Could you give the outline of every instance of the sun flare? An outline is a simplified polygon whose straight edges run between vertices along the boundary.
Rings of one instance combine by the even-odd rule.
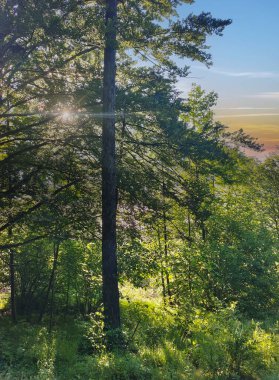
[[[63,122],[69,122],[73,121],[73,113],[71,111],[67,110],[63,110],[61,113],[61,118]]]

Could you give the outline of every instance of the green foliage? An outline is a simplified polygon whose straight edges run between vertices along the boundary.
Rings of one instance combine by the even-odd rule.
[[[106,347],[105,343],[105,339],[106,335],[105,336],[104,329],[103,316],[101,312],[96,312],[96,313],[89,315],[87,321],[80,321],[79,324],[83,331],[83,335],[79,345],[78,350],[81,354],[95,354],[99,352],[104,352]]]
[[[190,356],[197,367],[202,369],[209,378],[218,379],[257,379],[270,371],[278,371],[278,347],[279,341],[277,336],[271,332],[266,331],[262,329],[260,324],[253,321],[240,320],[238,315],[235,312],[235,306],[230,308],[221,310],[217,313],[203,314],[197,314],[190,325],[188,333],[188,341],[190,345]]]
[[[201,239],[196,235],[197,227],[191,220],[191,226],[192,242],[178,241],[176,247],[180,254],[173,259],[174,272],[179,274],[175,280],[176,285],[180,290],[177,295],[180,299],[186,310],[190,310],[194,307],[218,311],[220,306],[226,307],[235,301],[237,309],[250,318],[264,319],[276,313],[278,306],[278,243],[276,236],[270,228],[265,215],[255,202],[254,193],[250,186],[236,185],[215,188],[215,201],[208,207],[211,214],[207,219],[204,226],[206,233],[205,239]],[[182,219],[183,215],[178,215],[177,219],[181,229],[189,228]]]
[[[9,296],[8,294],[4,293],[0,293],[0,310],[2,310],[6,308],[8,304]]]
[[[208,13],[190,14],[183,19],[176,13],[182,3],[192,4],[193,0],[124,0],[118,2],[118,37],[116,107],[117,198],[118,202],[117,241],[121,296],[122,330],[104,332],[102,306],[102,259],[100,217],[102,210],[101,182],[102,148],[101,140],[103,53],[105,34],[105,1],[16,1],[0,0],[1,93],[0,98],[0,174],[1,178],[0,252],[0,377],[4,379],[90,379],[94,380],[151,379],[261,379],[278,376],[278,327],[270,322],[276,319],[279,302],[278,273],[278,188],[278,154],[260,164],[244,158],[241,147],[261,151],[261,145],[242,130],[231,132],[214,118],[213,108],[217,101],[217,95],[194,85],[186,100],[176,90],[177,76],[187,76],[189,69],[176,64],[175,56],[211,64],[207,43],[208,36],[221,34],[232,21],[216,19]],[[15,308],[19,324],[8,323],[12,283],[15,288]],[[115,347],[109,352],[104,349],[109,336]]]
[[[279,189],[279,154],[274,154],[268,158],[260,165],[256,174],[260,180],[258,184],[258,195],[262,201],[262,206],[267,215],[269,224],[274,232],[279,239]]]
[[[173,308],[163,309],[158,297],[150,297],[146,291],[140,293],[135,289],[136,298],[122,303],[123,323],[127,346],[109,353],[103,348],[102,319],[100,315],[93,315],[86,321],[69,319],[59,322],[50,335],[44,326],[34,326],[21,322],[13,326],[5,319],[0,319],[0,377],[4,379],[58,379],[113,380],[118,379],[149,380],[235,379],[265,380],[275,379],[279,372],[278,362],[279,342],[278,325],[264,325],[254,321],[244,320],[236,311],[234,305],[217,313],[206,313],[196,310],[191,320],[184,324],[182,315],[178,318]],[[135,332],[135,328],[139,320],[141,321]]]
[[[191,365],[188,361],[186,353],[178,351],[176,347],[167,336],[173,327],[173,317],[158,304],[158,300],[149,302],[137,300],[129,303],[125,301],[122,306],[124,329],[126,333],[126,346],[124,350],[119,350],[107,353],[104,348],[104,339],[102,317],[98,314],[93,315],[86,321],[79,320],[75,321],[70,319],[58,324],[50,335],[46,328],[38,326],[34,327],[21,322],[13,327],[10,322],[0,321],[0,354],[1,362],[0,377],[4,379],[11,377],[16,378],[20,375],[24,379],[78,379],[99,380],[132,379],[139,380],[152,379],[156,380],[163,379],[167,380],[174,377],[182,380],[191,378]],[[140,317],[141,323],[136,333],[134,328]]]
[[[167,310],[162,307],[155,304],[151,301],[148,302],[123,300],[121,305],[122,307],[121,311],[125,322],[124,329],[127,329],[132,336],[127,338],[129,343],[136,346],[140,346],[148,341],[149,347],[155,347],[160,344],[163,344],[165,340],[169,337],[173,326],[174,317],[171,310]]]

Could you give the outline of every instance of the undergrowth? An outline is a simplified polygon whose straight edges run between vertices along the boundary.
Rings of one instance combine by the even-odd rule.
[[[160,380],[207,379],[272,380],[279,379],[279,339],[278,324],[264,326],[258,322],[244,320],[236,312],[234,307],[222,310],[217,313],[206,313],[196,310],[189,322],[173,308],[163,306],[159,297],[155,294],[123,288],[122,295],[123,345],[117,350],[106,353],[101,314],[97,313],[91,315],[87,320],[57,317],[54,329],[49,334],[47,326],[35,325],[22,321],[13,326],[6,316],[0,319],[0,378],[4,380],[10,379],[67,380],[72,379],[95,380]]]

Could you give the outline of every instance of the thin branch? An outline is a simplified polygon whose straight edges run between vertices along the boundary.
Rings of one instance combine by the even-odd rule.
[[[20,247],[31,243],[35,241],[37,241],[46,237],[46,235],[41,235],[43,236],[39,236],[17,243],[12,243],[8,244],[0,245],[0,250],[4,250],[14,248]]]

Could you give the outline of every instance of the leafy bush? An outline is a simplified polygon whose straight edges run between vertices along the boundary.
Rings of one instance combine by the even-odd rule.
[[[71,379],[94,380],[200,380],[204,379],[249,380],[278,380],[279,368],[279,343],[278,324],[271,325],[244,320],[237,312],[234,305],[216,312],[204,313],[197,311],[183,327],[181,314],[179,319],[174,309],[163,307],[155,296],[148,299],[144,291],[139,294],[136,289],[134,298],[123,300],[121,305],[125,345],[109,353],[105,351],[102,317],[99,313],[92,314],[87,320],[76,320],[69,318],[61,321],[57,318],[57,324],[50,334],[45,326],[38,325],[32,326],[24,321],[14,325],[4,318],[0,319],[0,378],[4,380],[18,379],[25,380],[66,380]]]
[[[276,371],[276,362],[279,358],[279,343],[278,336],[263,330],[258,322],[250,321],[241,321],[235,311],[234,307],[222,310],[218,313],[197,314],[190,326],[188,340],[190,347],[190,355],[191,359],[196,366],[202,369],[209,378],[216,379],[259,379],[260,374]]]
[[[82,329],[83,333],[82,338],[80,341],[78,349],[79,353],[84,354],[92,354],[97,352],[101,352],[105,350],[105,335],[103,329],[104,326],[102,314],[100,312],[96,312],[89,315],[88,321],[80,321],[79,324]]]
[[[128,341],[130,344],[143,345],[147,344],[150,347],[155,347],[159,344],[164,343],[170,333],[171,330],[174,323],[174,317],[170,310],[164,308],[151,301],[130,301],[124,300],[121,305],[123,309],[121,309],[124,322],[124,328],[127,332],[128,337]]]

